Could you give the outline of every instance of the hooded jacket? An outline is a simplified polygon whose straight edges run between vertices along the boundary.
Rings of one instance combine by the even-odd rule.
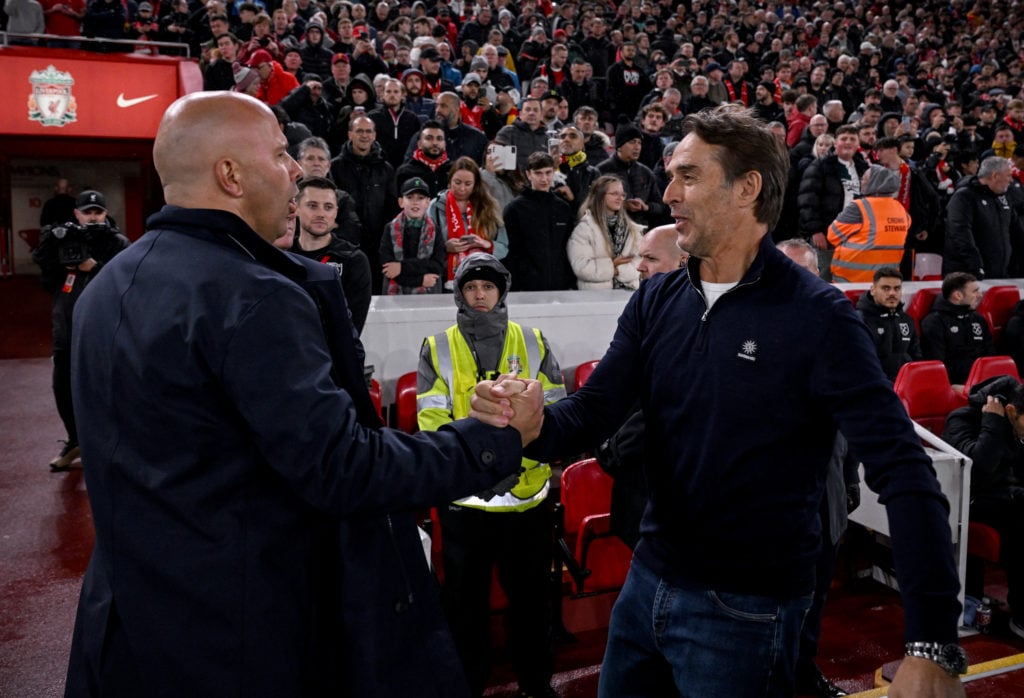
[[[868,290],[857,301],[856,309],[867,326],[874,341],[876,351],[881,363],[883,370],[890,380],[894,380],[901,366],[907,362],[921,360],[922,354],[919,340],[913,319],[905,313],[902,301],[894,310],[875,302]]]
[[[893,197],[899,189],[900,180],[898,174],[880,165],[872,165],[868,170],[862,189],[862,196],[848,204],[828,228],[828,241],[836,248],[831,265],[833,280],[841,282],[871,282],[875,270],[883,266],[899,266],[904,252],[904,247],[911,220],[902,204]]]
[[[958,408],[949,415],[943,434],[943,440],[972,459],[973,465],[971,472],[971,499],[983,495],[1008,497],[1010,488],[1024,484],[1024,446],[1015,436],[1007,417],[999,414],[981,412],[989,396],[1001,396],[1005,405],[1005,399],[1010,397],[1019,384],[1018,380],[1011,375],[993,377],[971,388],[966,407]]]
[[[993,341],[989,326],[983,317],[968,306],[954,304],[942,297],[935,300],[932,310],[922,319],[922,352],[925,359],[936,359],[945,363],[951,384],[962,385],[967,379],[974,361],[981,356],[988,356],[994,353]]]
[[[419,426],[422,430],[432,431],[451,421],[468,415],[470,393],[481,376],[494,377],[501,373],[519,373],[542,382],[547,405],[565,397],[561,370],[540,330],[519,325],[508,320],[507,298],[511,285],[511,274],[493,255],[477,252],[464,259],[456,271],[454,299],[457,309],[457,323],[442,333],[426,338],[421,349],[417,382],[417,405]],[[521,511],[538,506],[547,495],[551,473],[549,465],[524,458],[523,470],[507,492],[485,492],[456,501],[460,505],[495,511]],[[477,310],[468,303],[461,292],[461,287],[469,274],[482,268],[504,281],[497,304],[487,312]]]

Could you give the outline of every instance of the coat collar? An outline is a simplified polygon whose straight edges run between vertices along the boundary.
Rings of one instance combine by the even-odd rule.
[[[289,257],[282,251],[262,239],[251,227],[235,214],[227,211],[212,209],[195,209],[167,205],[147,220],[147,229],[167,229],[237,250],[257,262],[295,281],[304,281],[307,275],[304,267]]]

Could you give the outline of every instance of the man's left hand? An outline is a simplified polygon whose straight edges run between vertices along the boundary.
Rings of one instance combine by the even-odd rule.
[[[888,691],[889,698],[965,698],[965,690],[959,678],[953,677],[935,662],[919,657],[908,656],[904,658]]]

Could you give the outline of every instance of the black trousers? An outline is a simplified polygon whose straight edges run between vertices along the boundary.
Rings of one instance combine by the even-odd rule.
[[[492,570],[496,564],[499,582],[509,602],[505,617],[506,647],[521,689],[528,691],[549,684],[553,671],[553,658],[550,627],[550,581],[553,540],[551,514],[547,501],[525,512],[490,512],[452,505],[440,509],[444,579],[442,597],[450,626],[473,696],[480,696],[486,688],[491,659],[489,643],[489,605]]]
[[[77,429],[72,400],[71,387],[71,354],[70,349],[59,349],[55,347],[52,351],[53,370],[52,377],[52,387],[58,413],[63,423],[67,433],[69,442],[77,444]]]
[[[1024,490],[1017,489],[1012,496],[979,496],[971,501],[970,520],[996,528],[1000,535],[1000,563],[1003,567],[1007,576],[1008,594],[1007,601],[1014,619],[1024,624],[1024,543]]]
[[[815,588],[812,603],[807,613],[801,630],[797,668],[797,676],[812,674],[815,669],[815,661],[818,649],[824,608],[834,571],[839,545],[832,545],[827,503],[823,497],[820,513],[822,545],[815,567]]]

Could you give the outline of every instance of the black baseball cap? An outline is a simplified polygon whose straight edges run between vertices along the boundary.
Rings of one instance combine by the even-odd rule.
[[[428,197],[430,196],[430,188],[425,182],[425,181],[418,177],[414,177],[405,181],[405,182],[402,186],[401,193],[403,197],[416,192],[419,192]]]
[[[85,190],[80,193],[76,199],[75,204],[76,209],[82,211],[90,209],[96,209],[107,210],[105,198],[103,194],[94,190]]]

